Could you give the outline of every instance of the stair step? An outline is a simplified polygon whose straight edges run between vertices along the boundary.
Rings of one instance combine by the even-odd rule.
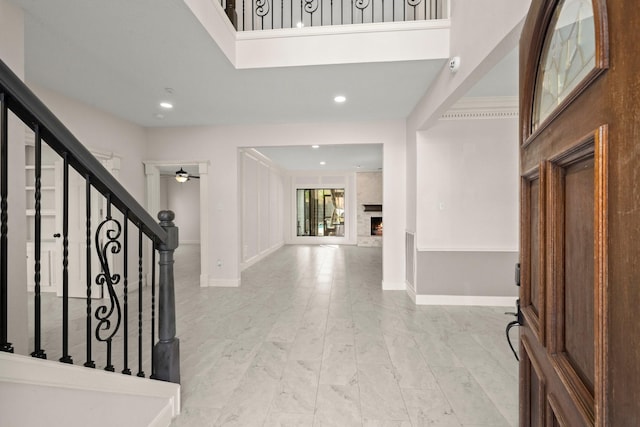
[[[114,426],[141,427],[146,426],[155,427],[168,426],[180,410],[180,386],[175,384],[117,374],[18,355],[0,353],[0,412],[3,426],[36,426],[49,425],[110,427]]]

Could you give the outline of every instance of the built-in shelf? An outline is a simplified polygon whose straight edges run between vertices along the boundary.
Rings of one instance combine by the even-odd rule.
[[[366,212],[382,212],[382,205],[380,204],[363,204],[365,213]]]
[[[55,216],[56,213],[55,210],[43,210],[45,209],[41,210],[41,216]],[[35,209],[27,209],[26,211],[26,215],[29,216],[35,216]]]
[[[41,170],[51,170],[55,169],[55,165],[42,165],[41,168]],[[35,170],[35,165],[25,165],[25,169],[28,170]]]
[[[41,191],[55,191],[55,187],[53,186],[42,186],[41,189]],[[28,191],[35,191],[35,186],[26,186],[25,190],[26,189]]]

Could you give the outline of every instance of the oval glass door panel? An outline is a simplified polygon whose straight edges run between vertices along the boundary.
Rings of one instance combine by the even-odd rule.
[[[593,7],[590,0],[560,0],[552,18],[544,43],[539,68],[537,74],[532,122],[532,133],[538,128],[585,78],[595,67],[596,46]]]

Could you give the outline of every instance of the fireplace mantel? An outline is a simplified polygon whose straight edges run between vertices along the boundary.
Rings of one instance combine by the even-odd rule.
[[[382,212],[382,205],[380,204],[363,204],[364,210],[364,212]]]

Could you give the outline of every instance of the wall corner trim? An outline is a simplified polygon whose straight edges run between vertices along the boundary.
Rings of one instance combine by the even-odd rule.
[[[400,282],[392,282],[382,280],[382,289],[385,290],[406,290],[407,286],[406,287],[406,283]]]

